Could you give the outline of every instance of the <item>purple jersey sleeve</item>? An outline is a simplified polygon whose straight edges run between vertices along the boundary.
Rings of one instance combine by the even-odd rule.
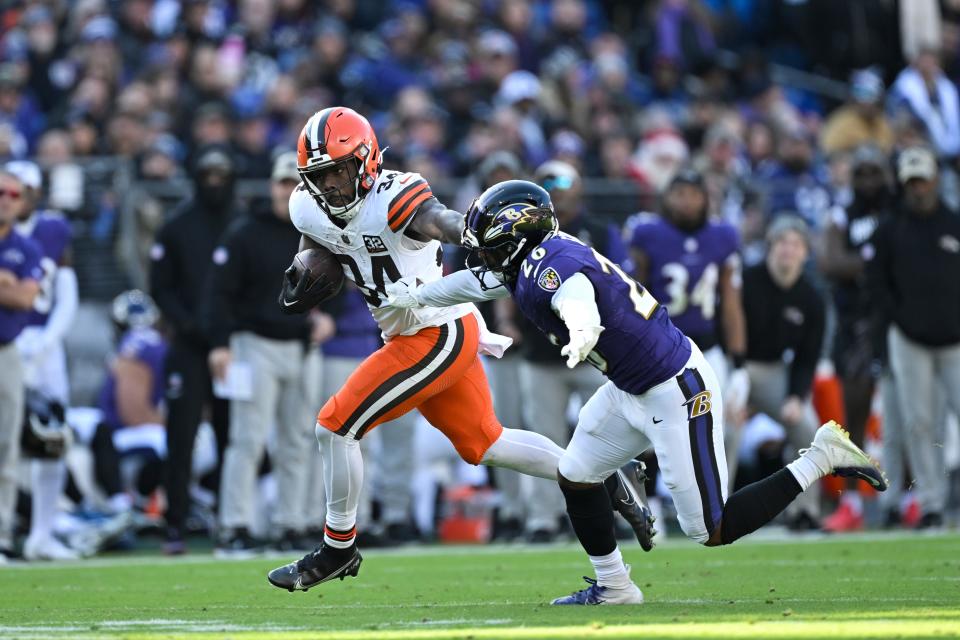
[[[4,239],[0,240],[0,268],[8,271],[14,274],[18,280],[33,280],[39,283],[44,275],[40,263],[40,250],[34,242],[12,230]],[[0,306],[0,344],[5,344],[14,340],[28,323],[31,312]]]
[[[637,216],[630,239],[630,247],[644,252],[648,252],[651,245],[655,239],[656,233],[656,226],[654,222],[659,219],[655,215],[642,213]]]
[[[41,265],[42,255],[40,248],[36,243],[27,238],[24,238],[23,247],[24,259],[20,267],[16,272],[20,279],[25,279],[34,280],[38,282],[43,278],[44,273]]]
[[[69,223],[61,214],[45,213],[40,215],[31,237],[40,245],[44,257],[50,258],[57,265],[61,264],[67,249],[72,239],[72,231]]]

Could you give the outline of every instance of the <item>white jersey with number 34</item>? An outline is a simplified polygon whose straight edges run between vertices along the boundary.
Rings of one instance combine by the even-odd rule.
[[[431,282],[442,277],[442,251],[440,241],[421,242],[405,236],[404,231],[420,205],[432,196],[429,185],[419,174],[383,171],[360,205],[359,213],[342,229],[335,225],[301,185],[291,195],[289,206],[292,223],[301,233],[334,253],[344,269],[345,276],[360,289],[386,340],[397,335],[411,335],[426,327],[438,326],[472,311],[473,305],[468,304],[445,308],[401,309],[384,306],[385,285],[405,277],[417,277],[422,283]]]

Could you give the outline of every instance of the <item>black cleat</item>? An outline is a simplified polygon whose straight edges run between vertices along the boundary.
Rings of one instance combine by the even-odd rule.
[[[292,592],[296,590],[306,591],[313,586],[338,578],[342,581],[346,576],[356,577],[363,558],[355,544],[347,549],[338,549],[322,544],[298,561],[276,568],[268,573],[268,580],[272,585]]]
[[[649,551],[653,548],[656,531],[653,527],[655,519],[646,503],[646,497],[644,485],[646,478],[644,462],[634,460],[623,466],[617,473],[620,481],[616,490],[610,497],[614,508],[631,526],[643,551]]]

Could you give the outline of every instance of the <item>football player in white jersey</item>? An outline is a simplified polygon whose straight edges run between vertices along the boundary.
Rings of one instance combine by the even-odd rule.
[[[298,165],[302,182],[290,199],[291,220],[302,234],[300,249],[323,247],[333,252],[347,276],[363,293],[387,344],[366,359],[318,413],[316,428],[323,464],[327,511],[323,543],[299,560],[271,571],[267,577],[273,585],[290,590],[305,590],[324,581],[356,575],[362,559],[356,545],[356,516],[364,470],[358,439],[375,427],[415,408],[451,440],[464,461],[502,467],[554,480],[562,449],[543,435],[501,426],[494,413],[488,384],[478,353],[500,356],[511,340],[489,333],[472,303],[445,308],[402,309],[385,306],[385,285],[408,277],[429,283],[442,277],[441,242],[459,244],[465,216],[442,205],[433,195],[427,182],[418,174],[381,170],[382,155],[373,129],[365,118],[349,108],[332,107],[314,114],[305,125],[298,142]],[[637,488],[619,472],[606,481],[615,507],[629,520],[646,547],[651,536],[649,514],[639,504]],[[292,269],[287,271],[280,302],[287,311],[301,312],[313,307],[325,283],[314,284],[307,292]]]

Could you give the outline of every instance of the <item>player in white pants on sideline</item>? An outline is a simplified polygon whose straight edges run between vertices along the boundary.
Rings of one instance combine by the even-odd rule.
[[[33,239],[42,249],[41,265],[44,271],[44,278],[28,325],[17,339],[17,346],[23,360],[25,387],[39,391],[65,407],[69,405],[69,387],[64,342],[64,338],[74,320],[78,306],[78,292],[77,279],[71,265],[71,229],[63,214],[39,209],[42,198],[42,177],[38,166],[28,161],[17,161],[6,164],[6,169],[19,177],[25,188],[18,217],[17,230],[20,234]],[[33,459],[30,463],[31,508],[31,527],[22,553],[27,560],[48,559],[70,559],[78,557],[76,553],[58,541],[52,534],[59,499],[67,475],[64,459],[48,460]]]

